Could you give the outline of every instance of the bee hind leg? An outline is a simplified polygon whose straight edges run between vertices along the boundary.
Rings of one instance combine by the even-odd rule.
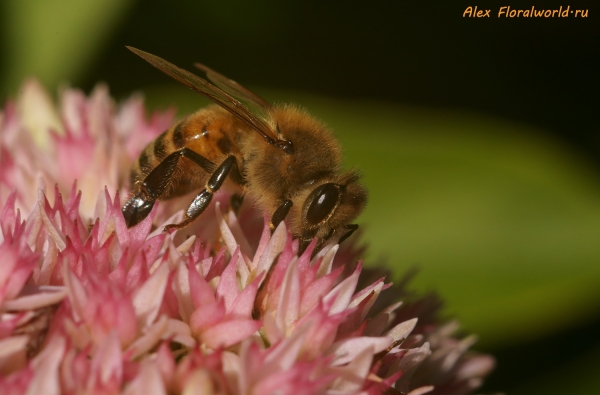
[[[231,155],[214,171],[206,185],[204,190],[197,195],[187,209],[185,215],[184,220],[176,224],[168,224],[163,230],[169,232],[173,230],[182,228],[195,220],[209,205],[213,195],[221,186],[230,172],[237,164],[235,156]]]
[[[169,155],[157,166],[151,171],[139,185],[139,191],[123,206],[122,211],[128,228],[137,224],[147,217],[156,201],[164,192],[171,181],[174,172],[181,157],[187,158],[208,172],[212,172],[215,168],[215,164],[197,153],[187,148],[184,148]]]
[[[144,193],[140,192],[131,198],[122,208],[122,212],[124,216],[127,228],[134,226],[143,220],[151,211],[156,199],[150,197],[146,197]]]

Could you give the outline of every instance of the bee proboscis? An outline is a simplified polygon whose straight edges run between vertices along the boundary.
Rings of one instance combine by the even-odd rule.
[[[366,204],[367,192],[360,183],[357,170],[342,171],[341,147],[327,128],[320,122],[295,105],[272,105],[244,87],[201,64],[195,66],[205,74],[205,79],[178,67],[159,57],[134,48],[127,48],[166,74],[203,95],[215,103],[188,116],[176,123],[147,146],[134,164],[131,173],[131,181],[134,194],[125,204],[122,209],[128,227],[136,225],[148,215],[156,201],[180,196],[201,189],[187,209],[181,222],[165,226],[165,230],[179,229],[194,221],[208,206],[214,193],[229,179],[235,197],[249,196],[263,212],[271,217],[271,230],[285,219],[292,236],[300,239],[300,252],[304,250],[311,240],[318,238],[316,252],[328,241],[347,238],[359,226],[351,223],[360,213]]]

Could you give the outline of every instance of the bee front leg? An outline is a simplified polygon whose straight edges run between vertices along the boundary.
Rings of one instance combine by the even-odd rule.
[[[127,227],[131,227],[142,221],[150,212],[157,199],[161,196],[171,181],[174,172],[181,157],[185,157],[206,171],[211,172],[214,170],[215,164],[197,153],[187,148],[172,153],[162,160],[160,164],[153,169],[139,185],[139,191],[123,206],[122,210],[126,223]]]
[[[338,244],[340,244],[353,234],[358,228],[360,226],[357,224],[349,224],[344,227],[348,230],[343,236],[341,236],[338,242]]]
[[[232,169],[237,164],[235,156],[231,155],[214,171],[206,185],[204,190],[199,193],[194,199],[186,211],[184,220],[176,224],[170,224],[165,226],[164,230],[169,231],[182,228],[195,220],[208,206],[215,191],[219,189]]]
[[[272,234],[280,223],[283,221],[289,212],[293,204],[292,200],[284,200],[284,202],[276,209],[271,218],[269,226]]]

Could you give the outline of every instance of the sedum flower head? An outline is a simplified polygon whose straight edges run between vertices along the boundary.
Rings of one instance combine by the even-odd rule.
[[[3,394],[321,394],[468,394],[478,387],[494,365],[491,357],[468,352],[475,338],[455,338],[456,323],[440,325],[437,319],[438,300],[431,296],[405,305],[394,299],[406,295],[403,286],[393,287],[382,277],[368,283],[365,269],[356,258],[360,250],[328,245],[312,258],[314,242],[302,255],[282,222],[271,236],[266,217],[262,223],[249,204],[237,216],[229,209],[225,193],[215,196],[215,203],[193,226],[169,235],[161,231],[164,224],[176,222],[185,200],[158,205],[144,221],[129,230],[120,211],[121,202],[126,196],[129,167],[143,147],[171,124],[174,112],[156,113],[147,121],[141,98],[131,98],[116,108],[103,85],[95,89],[89,97],[69,88],[61,94],[58,110],[36,82],[29,81],[17,103],[7,102],[0,113],[0,389]]]

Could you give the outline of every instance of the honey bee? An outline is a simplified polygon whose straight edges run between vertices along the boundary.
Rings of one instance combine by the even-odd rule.
[[[235,82],[201,64],[194,65],[206,75],[205,79],[178,67],[159,57],[131,47],[127,48],[169,76],[203,95],[215,103],[184,118],[162,134],[147,146],[132,167],[131,178],[134,194],[121,209],[128,227],[136,225],[148,215],[156,201],[180,196],[202,188],[187,209],[181,222],[165,226],[166,231],[182,228],[199,217],[209,204],[213,195],[227,179],[234,190],[232,205],[241,204],[241,199],[246,195],[253,199],[258,208],[271,217],[270,227],[272,232],[284,218],[294,238],[298,238],[301,253],[313,239],[317,238],[316,252],[327,242],[338,239],[340,243],[357,229],[358,225],[350,223],[362,212],[367,200],[367,190],[358,182],[360,176],[356,170],[341,171],[341,147],[325,126],[303,110],[291,105],[273,105]]]

